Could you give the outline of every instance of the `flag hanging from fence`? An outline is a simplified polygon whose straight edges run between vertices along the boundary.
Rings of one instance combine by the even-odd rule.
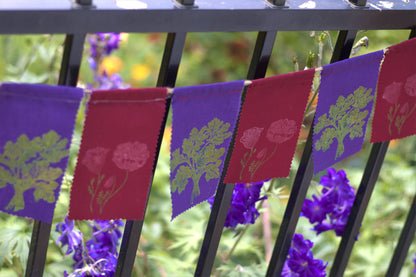
[[[316,174],[343,159],[360,151],[362,147],[365,136],[367,123],[371,115],[379,70],[381,62],[383,58],[383,50],[372,53],[348,59],[324,66],[321,74],[321,78],[317,108],[314,121],[313,148],[314,174]]]
[[[41,85],[17,84],[10,84],[4,83],[0,88],[0,171],[0,210],[15,215],[50,223],[52,220],[61,185],[68,161],[69,149],[75,123],[76,114],[83,95],[83,90],[69,87]]]
[[[416,39],[412,39],[399,44],[389,47],[386,52],[380,71],[374,116],[372,123],[372,131],[371,142],[381,142],[405,137],[416,134],[416,120],[414,119],[416,106]]]
[[[69,214],[70,220],[97,219],[105,220],[118,219],[139,220],[143,218],[148,196],[148,191],[152,177],[156,149],[166,108],[167,88],[150,88],[148,89],[136,89],[97,91],[93,91],[88,105],[83,134],[71,191]]]
[[[171,149],[171,185],[172,207],[172,219],[193,206],[206,200],[215,194],[221,175],[230,142],[233,134],[241,103],[241,94],[245,81],[235,81],[233,82],[175,88],[172,103],[173,115]]]
[[[230,162],[225,179],[226,183],[252,183],[275,177],[285,177],[289,174],[291,163],[295,150],[307,102],[311,90],[315,69],[298,72],[256,80],[248,87],[239,122],[238,129]]]

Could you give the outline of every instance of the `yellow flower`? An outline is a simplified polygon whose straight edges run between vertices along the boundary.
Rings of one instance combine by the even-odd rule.
[[[141,81],[146,79],[150,74],[150,69],[148,66],[141,64],[136,64],[138,65],[134,65],[131,75],[131,76],[134,80]]]
[[[119,72],[123,64],[123,63],[120,58],[113,56],[108,56],[103,59],[100,69],[103,71],[104,69],[107,73],[109,77],[115,73]]]

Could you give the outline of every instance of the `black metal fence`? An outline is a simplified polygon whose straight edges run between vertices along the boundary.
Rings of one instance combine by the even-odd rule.
[[[395,29],[408,29],[411,37],[416,36],[416,3],[397,0],[391,1],[394,5],[389,9],[381,8],[376,1],[356,0],[318,0],[315,8],[303,9],[298,7],[305,1],[297,0],[236,0],[215,1],[211,0],[182,0],[175,2],[168,0],[143,0],[147,5],[146,9],[127,10],[116,7],[116,1],[96,0],[77,0],[75,4],[69,1],[43,0],[41,7],[37,1],[21,0],[0,3],[0,34],[32,34],[61,33],[66,34],[65,46],[59,78],[59,85],[76,86],[86,34],[98,32],[153,32],[168,33],[158,79],[157,86],[174,87],[187,32],[211,32],[254,31],[258,32],[256,43],[247,75],[247,79],[257,79],[265,76],[276,37],[277,31],[338,30],[339,34],[333,53],[331,62],[340,61],[349,57],[358,30]],[[389,142],[373,144],[362,178],[352,210],[329,276],[342,276],[345,269],[385,156]],[[310,132],[303,153],[266,275],[271,276],[280,276],[287,255],[308,187],[313,175],[311,154],[312,150],[312,134]],[[210,276],[234,188],[234,184],[225,184],[221,183],[218,188],[196,268],[195,276]],[[51,228],[51,224],[35,221],[26,272],[26,276],[42,276],[45,262]],[[130,276],[132,271],[143,224],[143,220],[126,222],[115,276]],[[414,199],[405,224],[390,263],[386,276],[398,276],[416,231],[416,199]]]

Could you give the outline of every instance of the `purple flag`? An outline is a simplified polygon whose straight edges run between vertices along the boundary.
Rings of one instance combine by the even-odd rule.
[[[380,63],[383,57],[383,50],[365,55],[348,59],[335,63],[324,66],[321,75],[321,81],[317,108],[315,116],[315,120],[313,140],[313,150],[314,172],[316,174],[330,166],[361,150],[365,135],[367,122],[371,115]]]
[[[0,210],[10,214],[27,217],[46,222],[52,222],[55,205],[58,198],[61,182],[67,165],[70,143],[74,127],[76,114],[83,95],[83,90],[74,88],[43,85],[13,84],[3,84],[0,88],[0,120],[1,124],[0,137]]]
[[[224,162],[239,113],[241,102],[241,93],[245,81],[232,82],[177,88],[175,88],[172,103],[173,115],[171,149],[171,190],[173,214],[172,219],[193,206],[206,200],[215,194],[224,166]]]

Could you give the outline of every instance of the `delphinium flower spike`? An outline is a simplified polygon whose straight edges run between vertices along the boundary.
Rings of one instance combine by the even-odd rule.
[[[332,168],[327,169],[328,174],[322,176],[319,185],[322,186],[321,195],[312,195],[313,200],[307,198],[305,201],[302,209],[301,216],[308,218],[311,224],[315,224],[313,230],[315,230],[317,234],[333,229],[337,236],[342,236],[344,230],[355,198],[355,189],[349,185],[349,181],[344,171],[342,170],[337,171]]]
[[[264,182],[258,182],[256,183],[240,183],[236,184],[233,192],[232,201],[229,209],[227,215],[224,227],[229,228],[235,228],[239,224],[244,225],[248,223],[253,224],[260,214],[256,208],[256,202],[260,201],[268,197],[260,197],[260,192]],[[207,201],[211,204],[211,208],[214,201],[214,196]]]

